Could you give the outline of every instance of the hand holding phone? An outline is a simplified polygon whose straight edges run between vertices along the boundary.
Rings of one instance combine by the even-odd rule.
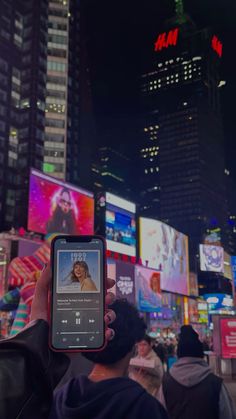
[[[105,326],[104,322],[105,308],[105,244],[103,239],[97,236],[57,236],[52,242],[52,277],[51,310],[51,334],[50,345],[53,350],[61,351],[94,350],[102,349],[105,343]]]

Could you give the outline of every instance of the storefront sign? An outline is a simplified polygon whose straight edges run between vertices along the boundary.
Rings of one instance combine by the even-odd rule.
[[[159,34],[155,43],[155,51],[158,52],[162,50],[163,48],[167,48],[170,46],[176,46],[178,38],[179,30],[180,29],[176,28],[172,30],[171,30],[168,32],[166,32]]]
[[[221,347],[222,357],[225,358],[236,358],[236,318],[228,319],[225,318],[220,320],[221,330]]]

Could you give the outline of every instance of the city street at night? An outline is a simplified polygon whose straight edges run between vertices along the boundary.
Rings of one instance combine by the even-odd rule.
[[[236,185],[235,140],[236,131],[234,103],[236,94],[234,48],[236,32],[236,3],[232,0],[139,0],[0,0],[0,388],[0,419],[143,419],[147,413],[150,419],[236,419]]]

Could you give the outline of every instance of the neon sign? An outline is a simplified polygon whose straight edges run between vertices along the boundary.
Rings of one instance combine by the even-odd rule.
[[[162,50],[163,48],[167,48],[170,46],[176,46],[178,38],[179,30],[179,28],[174,28],[176,29],[173,29],[168,32],[166,32],[159,34],[155,43],[155,51],[158,52]]]
[[[220,57],[222,57],[222,52],[223,46],[219,39],[218,39],[216,35],[214,35],[211,42],[211,45],[213,49],[218,55]]]

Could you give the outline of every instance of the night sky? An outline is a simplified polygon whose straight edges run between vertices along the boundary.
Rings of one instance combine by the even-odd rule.
[[[119,119],[127,114],[127,120],[136,114],[137,93],[135,83],[139,75],[148,68],[151,61],[153,45],[157,35],[160,31],[164,21],[174,15],[174,0],[84,0],[84,14],[88,36],[88,46],[94,107],[98,130],[103,133],[105,127],[116,127],[119,132]],[[236,96],[236,60],[235,56],[236,30],[236,0],[184,0],[185,10],[191,17],[199,28],[209,26],[213,27],[223,43],[223,54],[221,68],[221,77],[227,81],[227,85],[222,90],[222,107],[225,136],[227,145],[226,149],[227,165],[233,172],[236,181],[236,168],[234,162],[233,155],[236,150],[235,144],[236,136],[236,122],[234,101]],[[114,135],[112,141],[117,144],[117,139]]]

